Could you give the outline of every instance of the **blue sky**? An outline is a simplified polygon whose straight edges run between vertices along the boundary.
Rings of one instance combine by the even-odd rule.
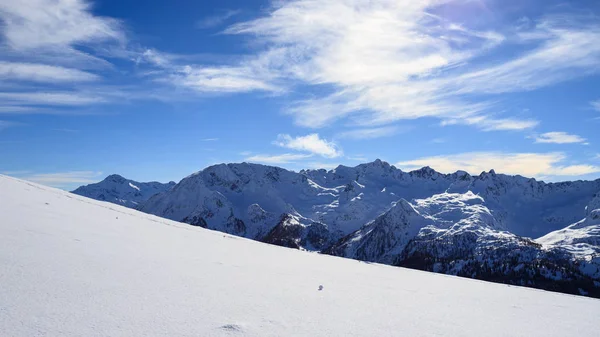
[[[445,173],[463,169],[475,174],[488,169],[552,181],[599,178],[600,172],[600,5],[597,1],[459,0],[198,1],[157,1],[5,0],[0,3],[0,172],[65,189],[99,180],[113,172],[137,180],[176,180],[214,163],[250,161],[296,169],[358,164],[380,158],[407,170],[427,165]]]

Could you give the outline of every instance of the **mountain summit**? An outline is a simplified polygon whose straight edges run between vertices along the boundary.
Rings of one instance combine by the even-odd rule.
[[[165,184],[157,182],[139,182],[127,179],[117,174],[112,174],[100,182],[79,187],[75,190],[72,193],[98,200],[111,202],[133,208],[137,207],[140,203],[145,201],[155,194],[166,191],[175,186],[175,182],[170,182]]]

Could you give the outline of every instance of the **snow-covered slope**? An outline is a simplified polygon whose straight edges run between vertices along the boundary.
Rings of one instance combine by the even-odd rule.
[[[558,249],[567,251],[571,255],[572,263],[580,267],[581,271],[592,276],[600,282],[600,195],[598,193],[586,208],[586,218],[572,225],[560,230],[552,232],[536,240],[539,243],[543,244],[546,249]]]
[[[98,200],[111,202],[133,208],[137,207],[140,203],[145,201],[154,195],[168,190],[174,186],[175,182],[170,182],[165,184],[157,182],[138,182],[130,180],[118,175],[114,174],[109,176],[102,181],[98,183],[82,186],[73,191],[73,193]]]
[[[96,201],[62,191],[0,176],[0,331],[7,336],[375,336],[570,336],[598,336],[600,301],[592,299],[384,266],[278,247],[170,221],[120,206]]]
[[[600,297],[600,273],[593,263],[600,261],[597,227],[588,226],[585,234],[587,257],[580,257],[581,245],[578,250],[565,248],[566,242],[557,242],[553,245],[543,245],[504,230],[502,224],[497,221],[486,206],[483,198],[470,192],[462,194],[454,193],[444,193],[413,201],[414,205],[402,200],[400,211],[397,205],[374,221],[344,238],[325,251],[329,254],[367,261],[377,262],[448,274],[577,294]]]

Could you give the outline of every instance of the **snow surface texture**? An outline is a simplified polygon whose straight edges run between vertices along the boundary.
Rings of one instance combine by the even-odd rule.
[[[3,336],[359,336],[570,336],[598,336],[600,300],[509,286],[374,264],[278,247],[170,221],[120,206],[96,201],[62,191],[0,175],[0,239],[0,331]],[[412,213],[404,202],[397,205]]]
[[[173,181],[165,184],[157,182],[152,182],[142,183],[126,179],[118,175],[114,174],[109,176],[99,183],[91,184],[77,188],[73,193],[84,196],[103,201],[107,201],[133,208],[137,207],[140,203],[147,200],[154,195],[171,189],[175,184]]]

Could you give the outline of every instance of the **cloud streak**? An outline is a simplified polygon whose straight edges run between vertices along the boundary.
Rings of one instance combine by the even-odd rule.
[[[162,64],[162,80],[199,92],[224,93],[259,91],[274,93],[294,92],[294,87],[301,85],[316,88],[303,99],[295,100],[287,110],[298,125],[314,128],[324,127],[340,120],[349,120],[352,124],[373,128],[395,121],[431,117],[441,119],[445,125],[456,124],[470,125],[485,131],[515,131],[532,129],[538,125],[538,120],[499,115],[497,95],[506,93],[532,91],[579,77],[592,75],[600,71],[600,23],[574,15],[546,16],[516,30],[508,25],[483,30],[470,27],[468,22],[457,22],[445,14],[450,7],[455,12],[479,10],[474,1],[444,0],[413,1],[409,0],[357,1],[334,0],[328,1],[296,0],[283,2],[274,2],[265,15],[253,20],[235,24],[224,30],[226,34],[251,36],[260,51],[239,61],[224,65]],[[498,56],[484,62],[480,57],[493,53]],[[319,90],[325,86],[332,90]]]
[[[270,155],[260,154],[251,156],[243,159],[248,162],[253,162],[267,164],[287,164],[297,162],[297,161],[309,158],[313,156],[312,154],[301,154],[285,153],[287,154]]]
[[[545,143],[564,144],[581,143],[585,143],[586,139],[576,135],[569,134],[565,132],[548,132],[535,137],[535,143]]]
[[[366,139],[372,139],[391,136],[403,130],[402,130],[395,126],[387,126],[389,127],[367,128],[358,129],[342,132],[336,135],[337,138],[346,139],[353,139],[357,140]]]
[[[195,27],[199,29],[208,29],[217,27],[225,23],[229,19],[241,13],[241,10],[228,10],[223,13],[218,15],[209,16],[202,19],[196,22]]]
[[[54,0],[3,0],[0,4],[0,16],[4,22],[3,35],[6,41],[12,48],[20,50],[28,50],[42,48],[71,48],[73,44],[99,42],[110,40],[124,40],[125,38],[118,21],[114,19],[95,16],[90,13],[90,6],[88,2],[77,0],[62,1]]]
[[[75,69],[65,68],[65,67],[31,63],[9,62],[4,62],[0,61],[0,79],[5,80],[15,80],[41,82],[53,83],[70,82],[89,82],[99,80],[99,76],[91,73]]]
[[[112,64],[96,54],[112,45],[122,46],[127,42],[121,23],[117,20],[92,14],[90,2],[83,0],[5,0],[0,3],[0,33],[2,37],[0,48],[0,80],[3,84],[0,90],[0,112],[17,113],[46,113],[48,110],[32,109],[33,105],[77,106],[104,103],[110,99],[110,88],[101,84],[104,78],[99,72],[114,69]],[[88,93],[83,93],[81,88],[82,84],[87,84]],[[112,95],[119,95],[115,90]]]

